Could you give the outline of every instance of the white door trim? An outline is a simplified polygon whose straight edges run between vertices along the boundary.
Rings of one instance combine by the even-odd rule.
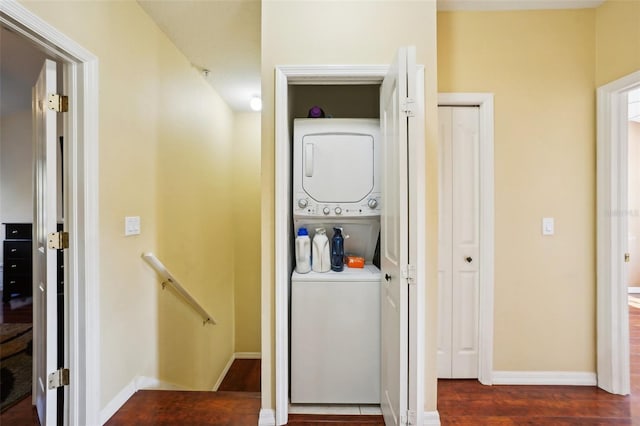
[[[289,240],[292,230],[290,219],[291,204],[290,193],[290,142],[288,104],[288,84],[325,84],[329,83],[372,84],[381,83],[388,69],[387,65],[324,66],[277,66],[275,72],[275,301],[275,425],[287,424],[288,414],[288,367],[289,363],[288,350],[289,333],[288,324],[289,276],[291,272],[289,261]],[[415,262],[418,273],[417,279],[424,277],[425,259],[425,244],[418,244]],[[415,374],[416,382],[412,395],[424,398],[424,374]],[[413,360],[424,360],[424,344],[417,341]],[[418,297],[416,302],[417,308],[415,319],[424,318],[424,301]],[[425,216],[425,203],[416,203],[416,217],[421,223]],[[416,169],[422,176],[425,172],[424,155],[419,155],[416,164]],[[417,336],[424,336],[424,321],[418,321],[415,327]],[[263,407],[262,411],[266,414],[272,407]],[[418,410],[418,414],[422,417],[422,410]]]
[[[624,262],[624,254],[627,248],[627,142],[627,94],[630,89],[640,86],[640,70],[622,78],[597,88],[597,374],[598,386],[611,393],[625,395],[630,393],[630,379],[629,348],[627,269]]]
[[[69,425],[99,425],[100,391],[100,370],[99,345],[100,339],[99,308],[98,159],[98,61],[96,57],[14,0],[1,0],[0,5],[0,22],[38,45],[40,49],[55,57],[64,64],[64,90],[69,97],[70,110],[65,115],[65,141],[68,147],[68,169],[66,183],[67,204],[65,210],[70,237],[69,262],[67,273],[69,297],[69,363],[71,383],[69,389]]]
[[[480,118],[479,185],[480,198],[479,203],[480,240],[479,283],[479,357],[478,380],[485,385],[490,385],[494,382],[492,377],[493,365],[494,303],[494,168],[494,110],[492,93],[438,93],[438,106],[478,106]]]

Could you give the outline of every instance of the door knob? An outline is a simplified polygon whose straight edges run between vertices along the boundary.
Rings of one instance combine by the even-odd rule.
[[[472,263],[473,260],[472,257],[466,257],[465,259],[467,263]]]
[[[391,276],[387,273],[386,273],[384,278],[385,278],[386,281],[391,281]]]

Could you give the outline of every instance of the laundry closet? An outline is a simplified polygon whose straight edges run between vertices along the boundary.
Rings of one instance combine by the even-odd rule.
[[[424,351],[425,216],[424,67],[417,65],[415,47],[399,47],[390,65],[321,66],[277,66],[275,74],[275,357],[275,424],[287,424],[288,411],[327,414],[348,411],[352,414],[382,414],[386,424],[420,423],[422,419]],[[306,247],[322,230],[329,241],[339,229],[347,266],[324,272],[313,271],[305,256],[297,272],[296,248]],[[324,118],[307,118],[323,112],[308,113],[315,105],[323,109]],[[350,255],[361,259],[357,268],[348,268]],[[305,407],[301,405],[325,405],[320,407]]]
[[[298,404],[380,404],[381,294],[380,249],[380,214],[383,201],[381,193],[380,89],[380,84],[289,85],[289,124],[291,169],[289,222],[291,233],[290,245],[291,273],[289,284],[290,306],[289,313],[290,335],[290,403]],[[297,268],[296,246],[298,237],[312,247],[310,259],[312,267]],[[327,264],[327,250],[330,254],[331,268]],[[341,244],[341,250],[336,253],[334,248]],[[336,233],[342,234],[337,244]]]

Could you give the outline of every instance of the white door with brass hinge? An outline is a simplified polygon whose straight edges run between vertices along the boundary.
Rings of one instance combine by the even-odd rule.
[[[381,271],[383,276],[381,290],[381,407],[386,425],[395,425],[406,424],[408,405],[409,312],[408,307],[409,215],[408,196],[409,192],[408,172],[409,120],[414,118],[410,117],[411,100],[416,98],[408,91],[415,90],[416,71],[415,64],[415,48],[400,48],[382,84],[380,95],[380,119],[382,147],[382,193],[381,228]]]
[[[438,378],[478,378],[479,354],[479,266],[480,262],[479,241],[479,107],[454,107],[440,106],[439,111],[440,165],[439,170],[439,311],[438,346]]]
[[[34,374],[33,393],[40,423],[43,426],[57,425],[57,389],[49,387],[49,376],[57,370],[57,282],[56,277],[57,253],[56,249],[48,249],[48,234],[56,231],[57,216],[56,203],[56,166],[57,145],[56,140],[56,111],[50,108],[50,95],[56,94],[56,63],[50,60],[46,60],[33,91],[34,167],[34,189],[33,248],[34,350]]]

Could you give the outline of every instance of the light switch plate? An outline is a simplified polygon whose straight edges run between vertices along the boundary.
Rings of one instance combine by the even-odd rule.
[[[129,216],[125,218],[125,236],[135,235],[139,235],[141,231],[140,218],[139,216]]]
[[[555,232],[554,225],[554,218],[550,217],[546,217],[542,219],[542,234],[545,235],[554,235],[554,230]]]

